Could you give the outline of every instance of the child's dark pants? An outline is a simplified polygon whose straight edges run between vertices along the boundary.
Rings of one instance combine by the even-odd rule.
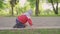
[[[23,24],[19,21],[17,20],[19,19],[16,19],[16,23],[14,27],[12,28],[25,28],[25,25]]]

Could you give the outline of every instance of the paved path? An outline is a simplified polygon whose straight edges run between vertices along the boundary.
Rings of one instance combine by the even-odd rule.
[[[33,27],[36,28],[60,28],[60,17],[32,17],[33,23]],[[4,28],[2,29],[7,28],[12,28],[15,23],[15,21],[16,17],[0,17],[0,29]],[[28,28],[30,28],[30,26],[25,27]]]

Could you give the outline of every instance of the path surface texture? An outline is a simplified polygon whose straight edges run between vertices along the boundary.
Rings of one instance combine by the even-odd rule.
[[[32,17],[33,25],[34,28],[60,28],[60,17]],[[0,29],[3,28],[12,28],[15,24],[16,17],[0,17]],[[30,28],[30,26],[25,27],[28,28]],[[27,24],[29,25],[28,22]]]

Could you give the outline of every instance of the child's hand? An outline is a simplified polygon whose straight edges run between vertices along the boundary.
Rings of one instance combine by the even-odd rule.
[[[31,29],[33,29],[33,26],[31,26]]]
[[[23,25],[27,26],[29,25],[25,24]]]

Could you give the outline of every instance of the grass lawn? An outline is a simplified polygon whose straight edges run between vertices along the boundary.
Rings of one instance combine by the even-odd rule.
[[[34,30],[29,29],[26,29],[22,30],[0,30],[0,34],[60,34],[60,29],[32,29]]]

